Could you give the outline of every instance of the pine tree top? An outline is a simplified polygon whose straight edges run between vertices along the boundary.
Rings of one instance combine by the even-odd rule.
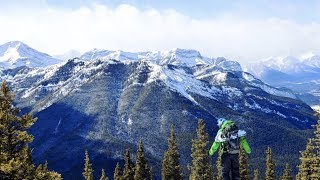
[[[114,180],[121,180],[121,170],[119,162],[116,164],[116,167],[114,171]]]
[[[180,164],[180,156],[179,154],[175,136],[174,129],[173,125],[171,125],[170,135],[168,139],[168,150],[164,152],[164,155],[162,163],[162,169],[161,173],[162,175],[162,179],[174,179],[178,180],[182,179],[181,167]]]
[[[105,173],[105,171],[103,168],[101,171],[101,176],[99,180],[108,180],[108,178]]]
[[[205,126],[204,121],[200,119],[198,122],[197,134],[196,138],[192,140],[192,149],[191,147],[192,155],[191,153],[192,161],[191,172],[189,178],[189,179],[193,180],[201,178],[208,179],[212,179],[213,177],[213,172],[208,151],[208,147],[209,143],[208,139],[208,135],[205,131]]]
[[[92,163],[91,165],[89,155],[87,149],[85,152],[85,162],[84,169],[83,174],[82,172],[84,178],[86,179],[84,180],[93,180],[93,174]]]
[[[266,164],[266,174],[265,176],[266,180],[273,180],[275,179],[275,175],[274,168],[275,165],[272,158],[272,151],[270,147],[268,147],[266,153],[267,153]]]
[[[150,177],[150,171],[149,166],[144,154],[143,143],[141,139],[140,142],[138,146],[136,161],[135,171],[134,178],[136,180],[140,180],[149,179]]]
[[[259,171],[260,170],[256,169],[254,171],[254,179],[252,180],[260,180],[260,178],[259,175],[260,177]]]
[[[170,137],[168,139],[168,149],[176,150],[177,148],[176,139],[174,131],[174,127],[175,126],[171,125],[170,132]]]
[[[124,159],[125,159],[125,163],[123,173],[123,179],[129,180],[133,180],[134,176],[134,165],[131,159],[130,154],[130,150],[128,147],[125,152]]]
[[[289,164],[287,162],[285,169],[281,178],[281,180],[293,180],[293,178],[291,174],[291,169]]]

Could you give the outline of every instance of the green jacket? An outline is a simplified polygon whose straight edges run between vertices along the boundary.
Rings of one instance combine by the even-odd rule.
[[[243,136],[244,137],[240,137],[240,144],[248,155],[249,154],[251,153],[251,149],[247,142],[246,138]],[[212,155],[219,149],[221,143],[224,143],[222,142],[218,142],[216,139],[215,141],[212,145],[209,151],[209,154]],[[233,124],[234,124],[234,122],[230,120],[228,120],[224,122],[221,126],[217,134],[219,134],[227,127]]]

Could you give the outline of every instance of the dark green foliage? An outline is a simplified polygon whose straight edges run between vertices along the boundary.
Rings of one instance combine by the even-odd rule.
[[[275,164],[272,158],[272,151],[270,147],[269,146],[266,152],[267,153],[266,164],[266,170],[265,179],[268,180],[275,180],[275,172],[274,170]]]
[[[242,147],[243,146],[240,146],[239,161],[240,168],[239,166],[240,176],[241,180],[248,180],[250,179],[249,172],[248,164],[247,155]]]
[[[316,164],[315,160],[314,147],[310,138],[309,141],[306,147],[306,148],[301,154],[300,160],[301,162],[299,166],[299,171],[296,177],[297,180],[308,180],[313,178],[311,177],[317,177],[318,175],[315,168]]]
[[[85,159],[84,170],[82,174],[85,180],[93,180],[93,174],[92,163],[91,165],[88,152],[86,149],[85,154]]]
[[[286,167],[281,178],[281,180],[293,180],[293,178],[291,174],[291,169],[289,164],[287,162]]]
[[[169,150],[165,151],[164,156],[162,163],[162,179],[165,180],[172,180],[170,179],[178,180],[182,180],[182,176],[180,162],[180,156],[178,150],[177,144],[176,142],[176,138],[174,133],[174,129],[173,124],[171,127],[170,136],[168,139],[168,149]]]
[[[222,176],[221,172],[222,174],[221,169],[221,157],[223,153],[223,150],[220,146],[219,150],[218,157],[216,162],[217,174],[215,177],[216,180],[222,180]]]
[[[320,169],[320,120],[318,120],[318,124],[316,126],[315,133],[314,131],[315,136],[314,138],[310,138],[307,145],[306,144],[306,149],[302,152],[301,153],[299,169],[299,171],[296,177],[297,180],[319,179]],[[315,114],[319,117],[319,111]]]
[[[137,152],[136,163],[134,178],[136,180],[145,180],[150,178],[150,168],[144,154],[143,143],[141,139],[140,141]]]
[[[122,180],[121,174],[121,170],[120,165],[121,164],[117,163],[116,168],[114,170],[113,175],[113,179],[116,180]]]
[[[150,180],[154,180],[154,175],[152,167],[148,168],[151,170],[149,170],[150,176]]]
[[[18,108],[14,107],[14,94],[12,93],[7,85],[6,81],[4,81],[1,86],[0,93],[0,179],[13,179],[17,180],[22,179],[61,179],[61,175],[55,172],[48,171],[47,167],[47,163],[38,167],[36,171],[34,170],[34,166],[32,162],[32,155],[31,151],[27,145],[33,141],[33,135],[28,134],[27,130],[33,125],[36,120],[29,114],[25,114],[20,117],[18,115],[20,111]]]
[[[260,180],[259,177],[260,179],[259,171],[260,170],[256,169],[254,171],[254,176],[253,180]]]
[[[317,125],[316,124],[316,129],[314,133],[315,134],[315,138],[313,139],[314,145],[315,161],[315,166],[314,168],[315,174],[320,176],[320,120],[319,118]]]
[[[108,180],[108,178],[105,173],[104,169],[102,169],[100,179],[98,180]]]
[[[121,169],[119,164],[118,162],[114,171],[114,180],[122,180],[121,173]]]
[[[0,138],[0,179],[31,179],[34,170],[34,166],[32,162],[31,154],[29,149],[28,144],[33,141],[33,136],[27,133],[27,129],[31,127],[34,123],[37,120],[29,114],[25,114],[20,117],[18,115],[20,111],[19,109],[13,106],[14,98],[14,94],[12,93],[7,85],[6,81],[4,81],[1,86],[0,95],[0,133],[1,131]]]
[[[319,153],[320,153],[320,118],[317,123],[315,133],[314,131],[315,136],[314,140],[316,152]]]
[[[190,168],[191,172],[190,176],[189,177],[190,180],[207,179],[213,179],[213,174],[208,151],[208,146],[209,142],[208,139],[208,135],[205,131],[205,125],[203,121],[204,120],[199,120],[198,123],[197,133],[197,137],[196,138],[192,140],[192,150],[191,148],[192,154],[191,153],[192,160],[192,164]]]
[[[130,157],[130,149],[128,148],[127,147],[124,158],[125,160],[124,168],[123,172],[123,176],[122,176],[124,180],[133,180],[134,178],[134,172],[135,174],[134,167],[135,169],[134,164],[132,161]]]
[[[38,165],[38,167],[36,169],[34,177],[35,180],[60,180],[62,179],[60,174],[57,173],[53,171],[48,171],[48,165],[47,160],[44,165],[42,164]]]

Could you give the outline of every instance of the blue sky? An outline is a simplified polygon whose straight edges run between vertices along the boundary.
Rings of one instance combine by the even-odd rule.
[[[173,9],[183,14],[196,18],[213,18],[225,14],[231,13],[248,18],[267,18],[274,17],[294,20],[302,23],[307,22],[319,21],[320,17],[319,15],[320,1],[318,0],[280,0],[282,1],[276,0],[26,0],[1,0],[0,3],[2,9],[9,11],[8,7],[13,9],[22,7],[29,8],[51,7],[60,8],[75,9],[84,6],[89,6],[93,3],[102,4],[114,8],[122,4],[129,4],[141,9],[154,8],[160,10]]]
[[[0,0],[0,34],[0,44],[12,40],[21,40],[40,50],[53,54],[57,54],[73,49],[84,51],[94,48],[111,49],[121,49],[129,51],[160,50],[171,49],[176,47],[197,49],[203,54],[210,56],[224,56],[242,61],[252,61],[270,56],[282,56],[291,55],[298,56],[308,53],[320,53],[320,0],[299,1],[295,0],[262,0],[258,1],[238,0],[112,0],[17,0],[6,1]]]

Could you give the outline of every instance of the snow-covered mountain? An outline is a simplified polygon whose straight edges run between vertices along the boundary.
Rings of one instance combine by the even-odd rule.
[[[242,71],[241,66],[238,62],[232,61],[228,61],[224,58],[220,57],[216,58],[210,58],[201,56],[200,52],[194,50],[180,49],[178,48],[173,50],[165,51],[140,52],[135,53],[129,52],[125,52],[120,50],[116,51],[94,49],[83,54],[80,58],[81,59],[89,61],[92,60],[99,59],[103,60],[132,61],[146,60],[161,66],[169,64],[179,66],[192,67],[198,65],[215,65],[227,70]]]
[[[81,175],[84,149],[88,149],[93,163],[98,168],[104,167],[106,158],[110,167],[108,174],[112,173],[114,162],[122,158],[123,150],[128,146],[134,151],[139,140],[143,139],[147,155],[157,173],[159,172],[162,158],[171,124],[175,126],[180,151],[184,168],[190,159],[191,140],[194,136],[198,118],[205,120],[210,137],[213,137],[213,132],[217,130],[215,119],[222,117],[230,118],[237,122],[239,126],[246,130],[256,153],[253,157],[264,153],[265,146],[278,147],[292,146],[293,141],[304,142],[304,134],[316,121],[311,108],[296,97],[290,90],[276,88],[266,84],[249,73],[243,71],[239,63],[222,58],[212,58],[204,57],[196,50],[177,49],[166,51],[138,52],[110,51],[94,49],[77,58],[71,59],[65,62],[43,68],[22,66],[11,69],[4,69],[0,71],[0,80],[7,80],[16,93],[17,101],[17,106],[26,111],[31,111],[39,119],[32,128],[31,133],[36,137],[32,145],[36,163],[48,160],[53,169],[62,173],[65,179],[76,179]],[[288,149],[280,149],[274,156],[284,153],[298,157],[299,146]]]
[[[310,73],[319,73],[320,65],[320,56],[315,55],[305,59],[299,59],[295,57],[291,56],[273,58],[273,57],[262,60],[257,63],[251,64],[245,67],[250,71],[259,77],[263,77],[263,70],[266,69],[271,69],[284,73],[291,75]]]
[[[62,62],[61,60],[57,59],[54,58],[47,54],[38,51],[19,41],[11,41],[0,46],[0,68],[6,69],[10,68],[14,68],[23,66],[32,67],[44,67]]]
[[[288,88],[297,93],[297,96],[306,102],[311,105],[318,105],[320,102],[320,98],[319,94],[320,90],[320,56],[316,55],[313,55],[306,58],[297,58],[290,56],[282,58],[281,57],[275,58],[270,58],[260,61],[257,63],[251,64],[245,67],[245,71],[249,72],[263,81],[273,86],[279,87],[283,87]]]

